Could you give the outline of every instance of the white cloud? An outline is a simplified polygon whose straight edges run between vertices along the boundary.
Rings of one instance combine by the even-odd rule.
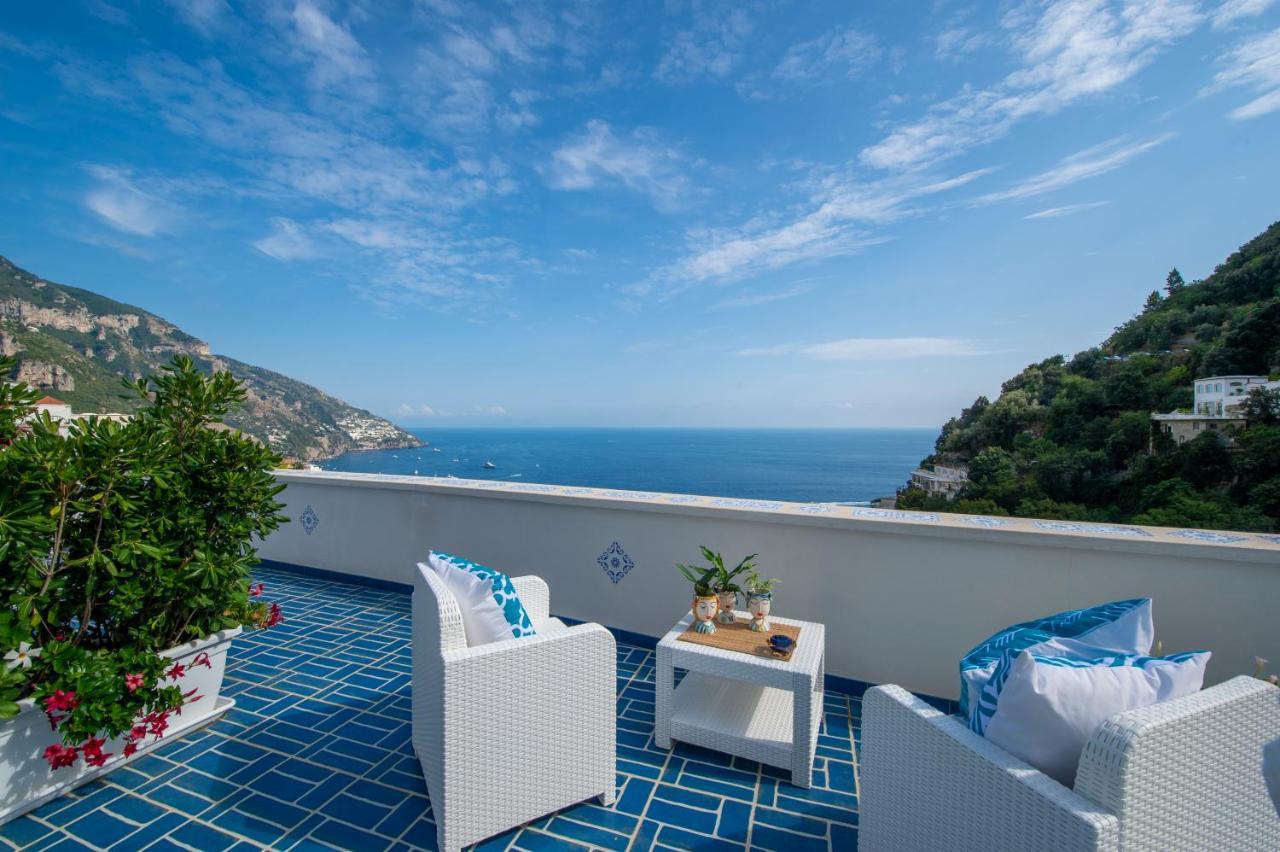
[[[567,139],[554,153],[545,174],[548,185],[563,190],[588,190],[604,184],[619,183],[634,191],[648,195],[657,206],[668,209],[681,206],[691,193],[690,183],[680,170],[681,158],[676,150],[659,142],[651,131],[640,129],[628,134],[616,134],[607,122],[592,119],[581,132]]]
[[[813,292],[819,285],[813,281],[800,281],[788,287],[778,290],[745,294],[720,300],[711,306],[710,310],[725,310],[763,305],[791,299]]]
[[[888,223],[911,213],[910,202],[960,187],[990,172],[987,168],[944,179],[935,179],[921,175],[864,182],[847,175],[837,175],[823,181],[809,201],[807,212],[780,222],[774,219],[756,220],[736,228],[691,231],[688,235],[691,252],[676,263],[657,271],[650,279],[631,288],[640,295],[654,290],[678,291],[690,285],[710,281],[726,281],[796,263],[855,253],[863,248],[885,242],[888,238],[867,230],[867,226]]]
[[[858,77],[881,58],[883,52],[876,37],[855,28],[850,27],[831,31],[817,38],[793,45],[785,53],[771,72],[747,74],[737,85],[739,93],[747,97],[763,99],[794,92],[802,85],[816,85]]]
[[[203,35],[210,36],[224,29],[233,14],[225,0],[166,0],[169,4],[186,24]]]
[[[1260,15],[1273,5],[1274,0],[1225,0],[1212,14],[1212,25],[1214,29],[1223,29],[1241,19]]]
[[[373,76],[373,67],[365,50],[347,28],[338,24],[308,0],[298,0],[290,15],[291,31],[295,47],[313,61],[312,83],[319,88],[325,88],[349,78],[368,78]]]
[[[935,38],[935,56],[941,60],[955,60],[968,55],[992,43],[992,36],[987,30],[961,25],[956,25],[939,32]]]
[[[1280,27],[1239,42],[1221,59],[1225,66],[1215,77],[1209,92],[1238,87],[1251,89],[1259,95],[1247,103],[1234,109],[1230,114],[1231,118],[1238,120],[1252,119],[1280,109]]]
[[[313,258],[316,254],[315,245],[299,223],[287,218],[277,217],[271,220],[272,229],[269,234],[253,242],[253,246],[259,251],[275,259],[284,261]]]
[[[1195,29],[1203,20],[1196,3],[1192,0],[1059,0],[1043,5],[1023,4],[1005,16],[1004,23],[1022,64],[993,87],[966,89],[934,107],[924,117],[896,126],[885,138],[861,151],[860,161],[869,166],[886,169],[908,169],[943,159],[1003,136],[1014,124],[1032,116],[1050,114],[1080,100],[1116,89],[1150,64],[1163,48]]]
[[[986,194],[978,199],[980,203],[987,203],[1028,198],[1057,190],[1083,180],[1101,175],[1119,168],[1133,158],[1162,144],[1172,138],[1176,134],[1166,133],[1146,140],[1132,141],[1125,137],[1119,137],[1065,157],[1053,168],[1028,178],[1008,189]]]
[[[1102,207],[1111,204],[1109,200],[1093,202],[1080,203],[1045,209],[1022,217],[1029,220],[1056,218]]]
[[[797,356],[826,361],[871,361],[898,360],[927,357],[967,357],[991,354],[991,350],[985,349],[978,341],[955,338],[927,337],[904,337],[900,338],[851,338],[819,343],[794,343],[740,350],[737,354],[744,356]]]
[[[90,166],[89,171],[97,179],[98,185],[85,196],[84,202],[89,209],[114,228],[129,233],[149,237],[171,228],[177,211],[171,203],[139,188],[135,183],[131,173],[125,170],[101,166]]]
[[[402,416],[415,416],[434,417],[437,413],[433,407],[424,403],[416,406],[407,403],[403,403],[397,408],[397,413]]]
[[[694,5],[691,25],[674,33],[655,72],[656,79],[668,83],[686,83],[702,78],[725,79],[743,58],[747,39],[754,29],[754,21],[745,7],[729,5],[715,9]]]

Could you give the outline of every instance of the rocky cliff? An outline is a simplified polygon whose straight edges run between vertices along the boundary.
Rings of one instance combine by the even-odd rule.
[[[44,280],[0,257],[0,354],[17,356],[19,363],[16,378],[54,394],[80,412],[132,412],[140,402],[122,386],[122,379],[135,379],[158,370],[175,355],[186,354],[208,371],[227,370],[245,383],[249,394],[243,408],[228,418],[228,423],[267,443],[280,454],[308,461],[353,450],[420,446],[418,439],[386,420],[349,405],[313,387],[271,371],[211,353],[208,345],[158,316],[89,291]]]

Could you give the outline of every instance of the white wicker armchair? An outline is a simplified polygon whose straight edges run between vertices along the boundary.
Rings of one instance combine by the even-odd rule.
[[[869,689],[863,700],[859,848],[865,850],[1071,850],[1280,849],[1280,821],[1266,791],[1261,768],[1262,747],[1280,731],[1276,688],[1254,678],[1239,677],[1188,697],[1118,714],[1104,723],[1085,746],[1074,789],[1068,789],[896,685]]]
[[[414,573],[413,622],[412,742],[424,770],[441,851],[450,852],[594,796],[611,805],[615,797],[616,643],[608,631],[595,623],[567,627],[549,616],[549,591],[546,583],[534,575],[511,579],[539,635],[468,648],[457,601],[430,568],[419,563]]]

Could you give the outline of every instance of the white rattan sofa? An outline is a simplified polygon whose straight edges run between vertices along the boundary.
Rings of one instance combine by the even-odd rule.
[[[430,567],[419,564],[414,573],[413,616],[412,743],[424,770],[441,851],[450,852],[597,795],[608,805],[615,797],[616,643],[607,629],[591,623],[569,627],[549,616],[549,588],[536,576],[511,578],[538,635],[468,647],[457,602]]]
[[[1271,804],[1261,770],[1263,746],[1280,732],[1280,708],[1275,687],[1253,678],[1239,677],[1188,697],[1118,714],[1100,726],[1083,751],[1074,789],[1068,789],[896,685],[876,687],[864,694],[859,796],[859,849],[876,850],[1267,850],[1280,850],[1280,819]]]

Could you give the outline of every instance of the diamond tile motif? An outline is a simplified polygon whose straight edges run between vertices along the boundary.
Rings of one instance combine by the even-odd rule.
[[[308,504],[300,515],[299,520],[306,534],[310,536],[319,525],[319,519],[312,506]]]
[[[783,508],[784,504],[780,502],[763,500],[757,500],[733,498],[719,498],[712,501],[712,505],[723,507],[739,508],[771,511]]]
[[[1280,545],[1280,535],[1260,535],[1257,537],[1262,540],[1276,545]]]
[[[435,850],[434,816],[410,738],[411,708],[410,595],[263,568],[254,573],[283,605],[289,620],[273,630],[244,634],[232,643],[224,692],[238,703],[223,719],[0,828],[0,852],[19,849],[208,850]],[[618,799],[610,808],[588,801],[499,835],[478,847],[484,850],[696,849],[847,850],[857,848],[857,777],[861,700],[827,689],[812,790],[792,788],[784,771],[680,743],[671,751],[654,747],[654,648],[619,641],[617,645]]]
[[[1188,529],[1180,529],[1169,534],[1173,536],[1193,540],[1216,543],[1232,543],[1246,540],[1248,536],[1202,530]]]
[[[617,585],[634,567],[634,562],[625,552],[616,540],[603,552],[597,560],[597,564],[602,568],[613,583]]]

